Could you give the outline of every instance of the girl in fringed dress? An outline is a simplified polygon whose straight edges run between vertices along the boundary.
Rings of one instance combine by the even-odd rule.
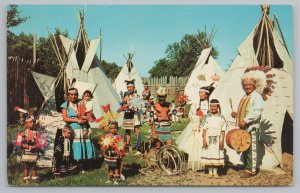
[[[178,146],[178,148],[188,154],[188,169],[191,169],[192,171],[203,170],[204,168],[201,162],[202,152],[202,131],[200,127],[200,124],[203,119],[204,115],[206,115],[209,111],[209,96],[214,89],[211,84],[210,86],[205,86],[200,88],[199,93],[199,104],[192,104],[189,113],[190,122],[186,128],[183,131],[180,136],[176,139],[176,143]]]
[[[209,177],[219,178],[218,169],[220,166],[224,166],[224,141],[225,131],[227,127],[226,122],[224,118],[220,113],[221,112],[220,108],[219,101],[213,98],[210,102],[210,112],[204,118],[201,124],[201,128],[203,129],[203,146],[204,148],[202,152],[202,164],[209,169]]]

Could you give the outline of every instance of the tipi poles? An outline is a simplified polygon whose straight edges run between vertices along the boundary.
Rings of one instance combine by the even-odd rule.
[[[271,62],[270,48],[269,35],[268,23],[266,23],[265,28],[266,26],[267,40],[267,44],[268,58],[269,66],[273,67],[273,66]]]
[[[264,24],[265,22],[265,17],[266,11],[265,9],[263,14],[264,16],[262,20],[262,24],[260,34],[259,42],[258,47],[256,51],[256,55],[255,53],[256,57],[257,58],[259,51],[259,47],[260,49],[262,37]]]
[[[52,34],[54,41],[56,50],[57,50],[60,62],[61,67],[65,66],[64,65],[63,60],[59,52],[59,49],[57,44],[56,39],[54,34]]]
[[[274,13],[274,18],[278,26],[281,37],[284,43],[284,45],[290,57],[290,54],[285,41],[281,28],[277,18],[275,14]]]
[[[59,62],[62,67],[62,59],[58,51],[58,47],[56,50],[56,46],[54,44],[53,40],[51,39],[52,35],[51,34],[48,29],[48,32],[50,39],[51,44],[54,50],[56,56],[59,61]],[[55,40],[55,37],[53,34],[54,38]]]
[[[99,50],[100,54],[99,52],[99,58],[101,64],[102,56],[102,32],[100,27],[100,52]]]
[[[33,37],[33,65],[35,65],[36,61],[36,34],[34,34]]]

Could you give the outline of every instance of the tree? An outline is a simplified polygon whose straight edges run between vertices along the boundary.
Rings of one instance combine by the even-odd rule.
[[[58,73],[61,67],[60,66],[58,60],[56,56],[49,37],[45,38],[46,37],[41,37],[37,40],[36,45],[37,59],[36,63],[34,67],[34,71],[45,74],[53,76],[57,76]],[[18,36],[13,34],[10,36],[12,37],[10,42],[8,45],[8,57],[12,57],[17,56],[25,60],[32,60],[33,56],[33,34],[26,35],[23,31]],[[63,57],[65,53],[62,48],[62,44],[59,38],[59,34],[68,37],[68,31],[62,31],[57,27],[55,30],[54,36],[58,45],[60,49],[60,53]]]
[[[25,22],[25,21],[31,17],[28,16],[24,17],[20,17],[19,14],[22,13],[18,10],[18,6],[14,4],[9,5],[9,8],[7,12],[7,29],[9,29],[16,26],[20,25],[20,24]]]
[[[172,63],[165,58],[161,59],[160,60],[155,62],[155,67],[152,67],[149,71],[149,72],[151,76],[151,77],[155,77],[170,76],[172,73],[173,68]]]
[[[23,32],[22,32],[18,35],[20,36],[17,36],[13,34],[9,35],[10,37],[9,43],[8,44],[7,53],[8,57],[12,57],[17,56],[20,58],[27,60],[32,60],[33,39],[33,35],[31,34],[27,35]]]
[[[209,39],[204,32],[200,32],[196,35],[192,34],[186,34],[180,42],[175,42],[167,47],[166,52],[166,57],[163,58],[155,62],[155,66],[150,69],[149,73],[151,77],[172,76],[187,76],[190,74],[194,67],[202,50],[206,48],[211,46],[210,40]],[[218,52],[213,46],[212,49],[212,56],[217,58]]]
[[[101,66],[102,65],[106,75],[108,76],[108,79],[109,77],[112,81],[116,79],[116,78],[120,72],[122,68],[123,67],[119,67],[115,62],[110,63],[104,60],[102,60],[101,62]]]
[[[10,31],[10,29],[19,25],[23,23],[28,19],[30,18],[29,16],[23,17],[22,17],[18,14],[22,13],[18,10],[18,6],[13,4],[12,4],[8,6],[7,15],[7,37],[8,45],[10,45],[16,37],[15,34]]]
[[[56,77],[58,74],[61,67],[59,62],[52,45],[51,43],[51,39],[49,38],[54,38],[49,36],[48,38],[42,37],[37,41],[37,57],[38,57],[35,70],[40,73],[41,73]],[[63,58],[64,61],[66,61],[67,54],[65,52],[63,48],[62,44],[60,40],[59,35],[64,35],[62,36],[68,37],[68,32],[67,30],[63,31],[58,28],[56,28],[54,34],[53,34],[58,45],[59,50],[60,54]]]
[[[15,56],[21,53],[20,57],[24,59],[31,59],[28,55],[28,50],[31,48],[27,48],[27,45],[32,45],[32,43],[30,43],[32,35],[31,34],[27,35],[23,33],[22,33],[18,36],[11,32],[10,29],[19,25],[23,23],[28,19],[31,18],[27,16],[22,18],[19,14],[21,13],[18,9],[17,5],[12,4],[8,6],[7,15],[7,43],[8,47],[7,54],[9,56]]]

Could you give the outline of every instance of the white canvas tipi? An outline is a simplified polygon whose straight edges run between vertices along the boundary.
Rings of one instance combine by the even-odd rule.
[[[126,62],[123,66],[120,72],[116,78],[114,82],[114,86],[118,94],[123,93],[127,91],[127,87],[125,81],[126,80],[130,80],[134,79],[135,81],[135,88],[137,92],[137,94],[141,96],[144,88],[143,87],[143,83],[141,78],[132,61],[133,56],[132,54],[128,54],[128,58]]]
[[[262,114],[261,135],[259,154],[258,160],[261,169],[273,170],[278,166],[282,166],[282,138],[283,126],[286,113],[288,113],[292,119],[293,117],[293,64],[283,40],[283,35],[281,38],[269,17],[269,6],[262,6],[262,18],[250,34],[238,49],[239,54],[234,61],[226,73],[224,78],[212,94],[211,97],[219,100],[220,102],[222,113],[233,130],[235,126],[235,121],[231,116],[232,109],[229,102],[229,98],[232,98],[233,104],[233,111],[237,111],[238,104],[244,93],[241,83],[241,78],[244,72],[247,67],[265,64],[274,68],[268,73],[275,74],[272,80],[276,83],[273,93],[264,104],[264,109]],[[241,156],[227,146],[227,153],[229,157],[229,161],[235,164],[241,164]],[[292,130],[294,128],[284,128]]]
[[[203,50],[202,51],[200,56],[188,80],[184,90],[185,93],[188,97],[190,101],[188,102],[192,103],[196,103],[195,104],[199,103],[199,91],[200,87],[207,86],[208,86],[212,83],[216,83],[214,85],[214,87],[216,87],[219,81],[222,80],[225,75],[224,71],[218,64],[211,55],[212,48],[211,47]]]
[[[70,56],[66,67],[66,71],[67,77],[73,86],[79,89],[80,92],[88,88],[92,89],[94,98],[92,99],[93,105],[93,111],[96,117],[103,116],[103,112],[101,108],[102,105],[110,104],[112,110],[117,111],[120,105],[119,104],[121,99],[113,87],[110,80],[107,77],[104,72],[100,67],[100,62],[95,54],[101,38],[97,38],[90,41],[88,40],[87,35],[84,29],[84,18],[82,14],[80,14],[80,28],[76,40],[72,40],[64,36],[60,35],[61,40],[66,53]],[[88,87],[85,85],[91,85]]]
[[[45,101],[39,113],[39,123],[44,128],[48,143],[48,146],[43,157],[38,162],[38,166],[43,167],[52,167],[53,161],[53,149],[55,136],[57,128],[62,128],[66,124],[62,119],[61,113],[55,111],[57,107],[62,104],[56,104],[56,90],[58,89],[60,94],[64,95],[67,91],[67,87],[72,86],[78,89],[80,95],[87,89],[93,93],[94,98],[92,99],[93,105],[93,112],[96,118],[104,116],[104,112],[100,106],[110,104],[112,111],[117,111],[119,107],[120,98],[113,87],[110,81],[106,76],[102,69],[99,66],[100,63],[98,59],[95,55],[97,47],[101,39],[99,38],[89,41],[83,26],[83,16],[80,12],[80,28],[76,40],[71,40],[63,36],[60,36],[65,52],[67,56],[67,60],[63,61],[58,49],[56,42],[52,41],[52,44],[61,67],[60,71],[56,78],[41,74],[32,72],[33,76],[45,99]],[[99,123],[92,122],[91,127],[95,126],[98,127]],[[62,87],[59,90],[58,86]]]

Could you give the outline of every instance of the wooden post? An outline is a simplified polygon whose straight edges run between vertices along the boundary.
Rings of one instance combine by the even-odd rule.
[[[27,67],[29,62],[28,61],[24,61],[23,66],[22,64],[23,70],[23,81],[24,85],[23,83],[24,87],[24,107],[28,109],[29,107],[29,102],[28,87],[28,71]]]
[[[33,37],[33,65],[35,65],[36,61],[36,34],[34,34]]]
[[[101,65],[102,55],[102,32],[100,27],[100,46],[99,57],[100,63]]]

